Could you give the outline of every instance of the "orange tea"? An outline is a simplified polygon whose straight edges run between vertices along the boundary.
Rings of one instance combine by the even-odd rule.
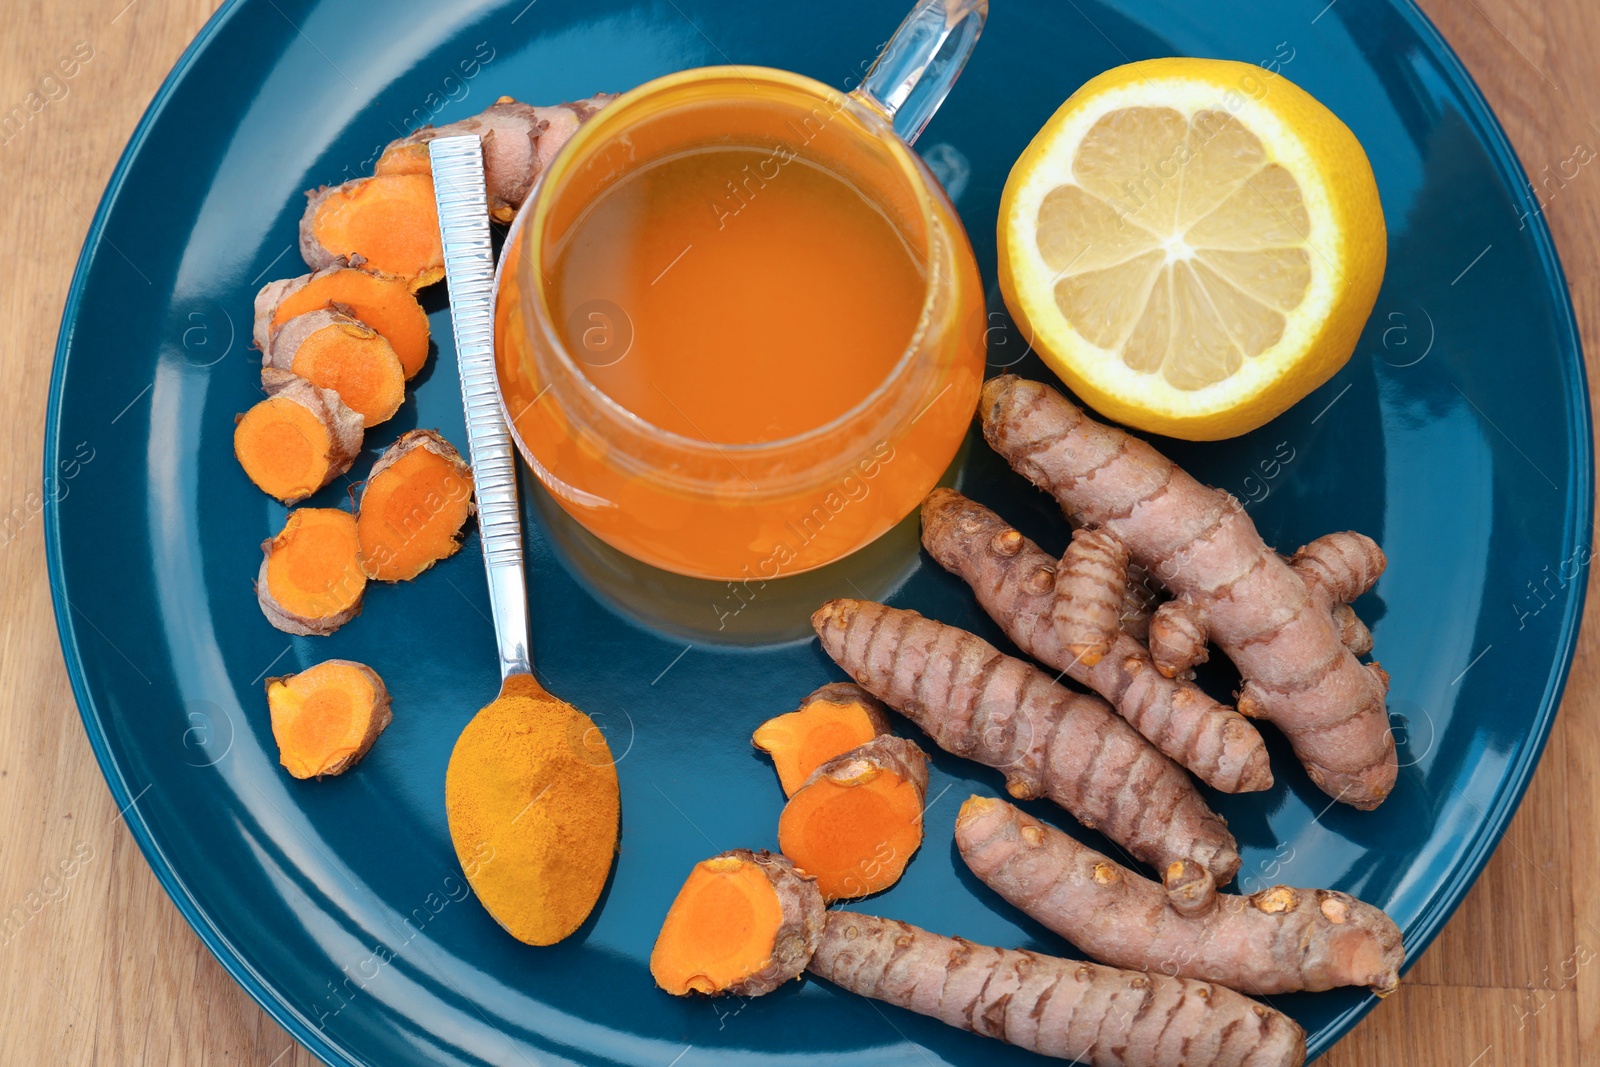
[[[728,445],[781,440],[828,424],[856,406],[885,381],[913,338],[926,292],[925,269],[894,222],[861,189],[825,166],[773,146],[733,144],[680,151],[632,172],[600,193],[564,239],[546,273],[552,314],[585,375],[627,410],[668,432]]]
[[[949,465],[970,424],[983,369],[984,304],[970,245],[943,193],[878,111],[799,75],[742,66],[672,74],[626,94],[589,121],[555,159],[506,244],[497,303],[497,357],[506,409],[522,451],[554,498],[588,530],[637,559],[684,574],[756,582],[815,568],[858,549],[910,513]]]

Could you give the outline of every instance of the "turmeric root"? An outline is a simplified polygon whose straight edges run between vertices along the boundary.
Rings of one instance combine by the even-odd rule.
[[[1305,581],[1309,594],[1330,607],[1343,644],[1356,656],[1367,655],[1373,647],[1372,635],[1348,603],[1369,590],[1382,574],[1386,561],[1381,548],[1370,538],[1356,532],[1339,532],[1325,535],[1302,547],[1290,560],[1290,566]]]
[[[263,373],[263,386],[268,396],[235,420],[234,453],[250,480],[265,492],[290,506],[309,496],[348,470],[361,450],[363,437],[362,418],[348,408],[333,390],[322,389],[293,374],[272,370]]]
[[[367,578],[358,563],[356,521],[347,511],[325,508],[300,508],[290,513],[281,532],[261,545],[264,553],[256,584],[258,602],[269,622],[280,631],[303,636],[330,634],[359,614]]]
[[[477,115],[441,127],[425,126],[408,136],[389,143],[375,166],[375,174],[431,173],[427,143],[444,136],[475,134],[482,138],[486,179],[491,216],[502,223],[511,221],[533,187],[534,182],[553,157],[582,123],[616,97],[603,93],[591,98],[553,107],[534,107],[505,96]]]
[[[300,224],[299,243],[304,261],[315,270],[333,267],[341,257],[361,256],[372,270],[403,277],[413,292],[444,278],[443,256],[431,174],[407,173],[358,178],[335,186],[322,186],[307,193],[308,202]]]
[[[650,971],[659,987],[678,997],[693,992],[712,995],[760,996],[801,977],[819,942],[825,918],[825,905],[812,877],[797,870],[786,857],[736,848],[695,865],[668,912],[650,958]]]
[[[1370,538],[1357,532],[1340,532],[1325,535],[1302,547],[1290,560],[1290,565],[1304,580],[1310,593],[1329,606],[1347,604],[1371,589],[1381,576],[1386,564],[1382,549]]]
[[[266,680],[266,690],[274,737],[279,749],[280,763],[297,779],[340,774],[361,759],[392,720],[391,698],[381,678],[367,666],[352,661],[335,659],[322,662],[300,673]]]
[[[926,756],[912,741],[885,734],[820,765],[791,797],[780,817],[778,836],[782,852],[811,877],[826,901],[865,896],[886,889],[899,879],[922,840],[922,816],[928,780]]]
[[[1116,635],[1120,632],[1127,582],[1128,554],[1120,542],[1101,531],[1085,527],[1074,531],[1071,542],[1055,570],[1055,600],[1052,613],[1058,639],[1073,658],[1092,668],[1110,651]]]
[[[1155,581],[1143,566],[1130,560],[1127,565],[1127,584],[1124,591],[1120,622],[1122,631],[1143,644],[1147,641],[1149,621],[1151,615],[1161,600],[1160,592]]]
[[[617,99],[619,94],[601,92],[587,98],[550,107],[537,106],[533,109],[537,118],[545,124],[538,141],[539,166],[541,171],[548,166],[555,155],[577,131],[580,127],[602,109]]]
[[[797,711],[778,716],[762,724],[752,735],[753,746],[771,755],[786,797],[792,797],[819,766],[879,736],[890,733],[889,721],[881,703],[859,687],[849,683],[829,683],[807,696]]]
[[[271,282],[261,288],[255,299],[253,335],[255,346],[264,353],[269,350],[273,333],[297,316],[335,306],[380,334],[392,347],[408,380],[423,368],[428,355],[430,332],[427,317],[405,278],[358,268],[366,262],[358,256],[348,260],[341,257],[325,268],[299,277]]]
[[[987,382],[979,405],[986,439],[1016,470],[1053,495],[1074,522],[1102,527],[1125,544],[1132,559],[1148,567],[1177,597],[1157,610],[1151,625],[1151,646],[1192,646],[1199,635],[1215,642],[1232,660],[1244,679],[1238,710],[1270,720],[1287,736],[1312,780],[1330,796],[1361,809],[1376,808],[1391,791],[1399,769],[1386,711],[1387,675],[1375,664],[1363,665],[1345,645],[1331,610],[1382,569],[1381,552],[1368,540],[1361,568],[1344,567],[1350,578],[1330,594],[1312,589],[1323,581],[1308,556],[1293,567],[1264,544],[1246,512],[1231,495],[1201,485],[1142,440],[1094,421],[1050,387],[1007,375]],[[1184,655],[1156,659],[1170,673],[1181,673]]]
[[[1369,654],[1373,647],[1373,638],[1371,633],[1349,604],[1338,604],[1332,609],[1335,623],[1339,630],[1341,642],[1355,655],[1362,656]]]
[[[1195,667],[1208,661],[1210,638],[1203,616],[1186,599],[1176,598],[1160,604],[1151,615],[1148,633],[1148,644],[1153,661],[1161,672],[1169,677],[1191,677]]]
[[[1225,885],[1240,866],[1237,847],[1223,820],[1208,808],[1188,775],[1136,732],[1101,699],[1069,691],[1029,664],[1005,655],[976,636],[919,615],[867,601],[837,600],[825,604],[811,618],[824,650],[864,688],[912,719],[946,750],[1003,771],[1010,794],[1022,800],[1046,796],[1159,870],[1179,859],[1194,859]]]
[[[1290,567],[1306,584],[1306,591],[1330,610],[1341,642],[1356,657],[1373,652],[1373,636],[1348,603],[1372,588],[1384,570],[1384,554],[1372,537],[1348,531],[1320,536],[1290,557]],[[1158,668],[1171,675],[1187,672],[1207,660],[1206,641],[1210,640],[1202,615],[1186,600],[1172,600],[1159,607],[1150,621],[1150,653]]]
[[[510,222],[530,191],[539,171],[537,141],[547,124],[537,118],[533,107],[502,96],[497,102],[478,114],[442,127],[424,126],[408,136],[393,141],[385,149],[374,168],[375,175],[406,174],[432,174],[428,143],[437,137],[477,134],[483,143],[484,169],[491,215],[498,221]]]
[[[345,313],[345,309],[327,308],[295,316],[274,332],[263,360],[266,366],[294,373],[319,387],[335,391],[347,406],[361,416],[367,428],[391,419],[405,398],[405,377],[401,363],[389,342],[375,330]]]
[[[1209,785],[1226,793],[1270,789],[1273,778],[1264,741],[1246,718],[1215,701],[1189,681],[1168,678],[1155,669],[1145,648],[1125,632],[1112,635],[1109,654],[1091,666],[1067,648],[1052,615],[1060,582],[1052,558],[990,510],[952,490],[940,488],[931,493],[922,506],[923,544],[935,560],[973,587],[980,604],[1026,654],[1102,694],[1142,736]]]
[[[471,469],[449,443],[433,430],[412,430],[401,436],[374,464],[361,493],[356,522],[361,566],[368,578],[384,581],[409,580],[459,550],[461,530],[472,513],[473,479]]]
[[[972,872],[1007,900],[1096,959],[1110,965],[1214,982],[1244,992],[1268,995],[1296,991],[1320,991],[1342,986],[1367,986],[1382,997],[1395,989],[1404,955],[1399,928],[1383,912],[1344,893],[1277,886],[1249,896],[1219,894],[1205,871],[1180,861],[1168,867],[1165,889],[1001,800],[974,796],[963,804],[954,830],[957,847]]]
[[[809,967],[811,972],[849,991],[927,1015],[947,1024],[1045,1055],[1099,1067],[1300,1067],[1305,1056],[1304,1031],[1285,1015],[1222,986],[1156,974],[1145,974],[1020,950],[994,948],[935,934],[906,923],[845,911],[829,912],[821,941]]]

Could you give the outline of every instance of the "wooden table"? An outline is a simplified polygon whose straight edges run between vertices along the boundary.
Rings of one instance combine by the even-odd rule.
[[[72,270],[94,208],[123,145],[167,71],[216,5],[209,0],[27,0],[21,10],[9,5],[0,45],[0,111],[20,103],[75,50],[90,56],[21,131],[0,147],[0,208],[7,256],[0,266],[0,320],[18,328],[0,335],[0,515],[20,508],[0,547],[0,911],[25,901],[58,861],[78,857],[77,874],[0,951],[0,1064],[239,1064],[310,1067],[318,1062],[257,1007],[207,952],[167,899],[119,818],[80,725],[57,644],[44,566],[42,525],[31,503],[40,487],[42,429],[53,346]],[[1323,1061],[1333,1067],[1483,1067],[1600,1063],[1600,964],[1600,832],[1600,630],[1596,597],[1550,746],[1506,839],[1460,910],[1399,991]],[[1593,0],[1427,0],[1423,5],[1465,60],[1504,123],[1531,176],[1600,141],[1600,5]],[[1600,171],[1590,167],[1551,197],[1547,211],[1571,284],[1587,348],[1600,354]]]

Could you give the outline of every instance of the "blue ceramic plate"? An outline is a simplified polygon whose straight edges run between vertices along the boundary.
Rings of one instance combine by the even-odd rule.
[[[370,589],[365,615],[328,639],[289,639],[268,625],[252,600],[259,546],[286,514],[247,482],[230,453],[233,416],[257,399],[257,356],[248,348],[251,299],[260,283],[302,271],[293,243],[305,188],[363,173],[383,143],[424,121],[464,117],[506,92],[539,103],[622,89],[675,69],[720,62],[767,63],[842,85],[899,21],[905,1],[756,5],[723,0],[393,0],[382,7],[312,0],[243,0],[225,5],[183,57],[136,132],[95,217],[66,309],[46,431],[49,561],[61,638],[87,732],[132,833],[183,914],[232,974],[296,1037],[332,1064],[1026,1064],[1031,1056],[808,980],[754,1002],[675,1000],[654,989],[645,962],[664,911],[692,862],[729,846],[773,847],[781,794],[771,768],[748,747],[750,729],[837,673],[805,633],[804,617],[822,598],[862,591],[997,638],[963,587],[918,554],[911,524],[839,567],[747,592],[640,571],[572,529],[525,485],[535,654],[547,686],[594,714],[620,757],[624,820],[620,858],[598,914],[561,946],[535,950],[511,941],[466,894],[446,832],[442,781],[453,738],[496,687],[496,662],[477,541],[415,582]],[[1359,604],[1390,672],[1404,768],[1392,798],[1374,814],[1328,804],[1274,738],[1275,790],[1215,801],[1239,836],[1246,890],[1276,881],[1345,889],[1390,911],[1416,956],[1437,933],[1497,843],[1543,748],[1572,655],[1588,558],[1592,460],[1584,373],[1562,275],[1536,199],[1493,117],[1445,43],[1411,5],[1391,0],[1236,0],[1200,11],[1182,0],[1003,1],[964,77],[918,146],[949,185],[992,283],[995,209],[1010,163],[1059,103],[1092,74],[1124,61],[1180,53],[1273,64],[1340,114],[1370,151],[1391,226],[1389,275],[1354,359],[1335,379],[1269,427],[1230,443],[1169,447],[1191,471],[1247,501],[1267,541],[1288,549],[1334,528],[1375,534],[1392,560],[1379,588]],[[278,767],[261,682],[334,655],[371,663],[393,690],[395,721],[357,770],[324,782],[295,782]],[[1000,789],[999,775],[944,755],[935,758],[927,841],[901,883],[863,908],[987,943],[1071,951],[968,877],[950,845],[954,812],[968,792]],[[1057,550],[1066,536],[1058,514],[978,442],[964,451],[948,478]],[[400,415],[368,439],[370,453],[417,424],[464,438],[454,359],[441,293],[428,295],[438,351]],[[1363,992],[1278,997],[1324,1051],[1374,1004]],[[1045,373],[996,313],[993,368]],[[342,486],[311,502],[339,506]]]

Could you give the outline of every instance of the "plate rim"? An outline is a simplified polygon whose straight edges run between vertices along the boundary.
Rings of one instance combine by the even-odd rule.
[[[123,821],[164,892],[213,957],[242,989],[296,1041],[332,1067],[371,1067],[332,1042],[283,996],[280,990],[252,967],[200,906],[181,875],[157,843],[111,750],[100,713],[87,686],[76,630],[62,583],[64,568],[61,546],[59,502],[46,494],[43,518],[47,574],[58,639],[78,713],[97,763]],[[43,470],[48,476],[58,451],[65,370],[92,263],[99,254],[107,222],[119,198],[126,175],[171,97],[207,46],[236,11],[252,0],[224,0],[182,51],[138,121],[108,179],[92,217],[70,282],[57,335],[48,390],[42,460]]]
[[[77,710],[99,768],[126,825],[162,889],[217,962],[292,1038],[332,1067],[368,1067],[363,1061],[325,1036],[241,955],[197,901],[183,878],[159,846],[111,750],[101,714],[88,687],[70,604],[64,594],[59,502],[46,495],[43,518],[47,574],[58,639]],[[1585,582],[1568,601],[1559,623],[1555,661],[1542,689],[1532,731],[1483,811],[1482,823],[1419,917],[1401,974],[1409,972],[1459,907],[1500,844],[1529,787],[1549,741],[1575,657],[1588,590]],[[178,57],[136,125],[106,183],[86,234],[70,283],[55,344],[47,400],[42,462],[47,478],[58,455],[65,372],[91,266],[100,253],[106,224],[119,198],[126,175],[163,110],[206,47],[240,8],[255,0],[224,0]],[[1569,514],[1562,547],[1575,545],[1594,515],[1594,439],[1587,367],[1565,270],[1543,211],[1532,219],[1530,240],[1556,297],[1557,345],[1568,387],[1567,408],[1573,431],[1566,444],[1575,477],[1565,494]],[[1461,96],[1467,118],[1484,143],[1496,172],[1520,189],[1528,184],[1526,171],[1498,117],[1455,49],[1415,0],[1388,0],[1389,7],[1408,24],[1438,61],[1445,82]],[[1338,1032],[1331,1040],[1307,1042],[1308,1063],[1338,1043],[1377,1004],[1370,993],[1336,1016],[1325,1029]]]

